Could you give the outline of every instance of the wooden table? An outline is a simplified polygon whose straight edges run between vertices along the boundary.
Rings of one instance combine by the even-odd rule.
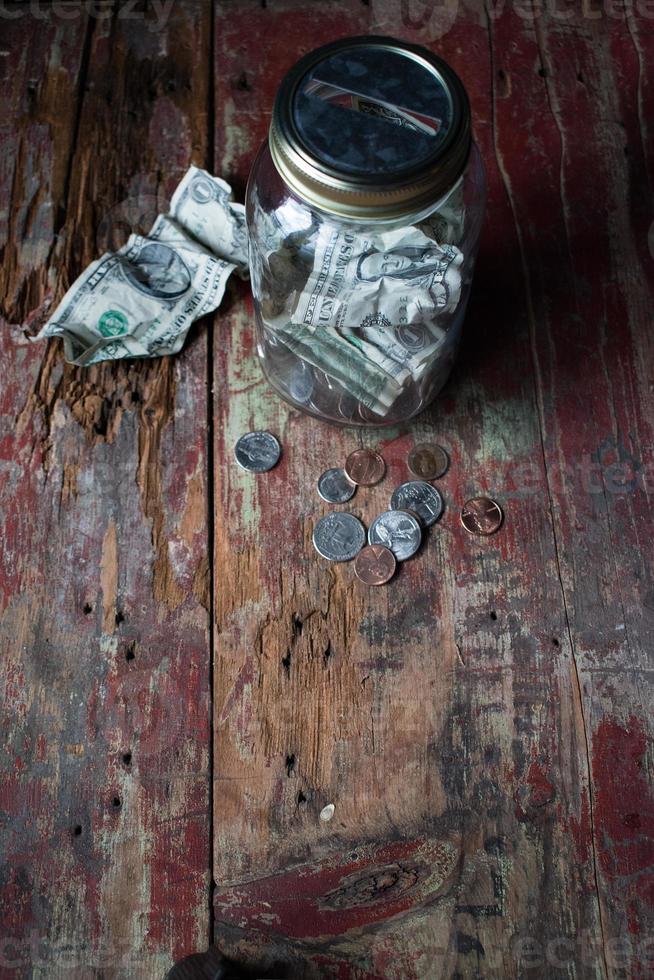
[[[563,3],[531,16],[527,4],[264,1],[235,3],[174,0],[165,17],[161,5],[121,4],[109,18],[104,5],[4,5],[0,16],[2,305],[0,431],[2,695],[2,978],[162,978],[174,961],[213,944],[272,976],[355,978],[651,977],[654,972],[654,795],[651,778],[654,582],[652,540],[654,383],[652,322],[654,57],[652,7]],[[394,34],[430,46],[453,64],[470,91],[476,135],[488,170],[489,206],[463,352],[454,376],[433,408],[406,428],[379,433],[332,429],[289,409],[266,387],[255,358],[249,288],[233,282],[217,316],[199,323],[179,357],[78,369],[65,365],[60,347],[28,340],[84,266],[135,228],[147,228],[192,160],[231,180],[241,199],[253,154],[265,136],[277,82],[299,55],[332,38],[366,32]],[[371,591],[355,581],[351,565],[327,565],[311,548],[312,524],[327,509],[314,492],[317,475],[359,445],[380,447],[388,463],[388,479],[353,500],[353,511],[370,519],[406,473],[406,449],[427,436],[447,446],[453,464],[442,482],[447,511],[421,554],[386,588]],[[257,479],[234,466],[232,448],[240,433],[259,426],[277,432],[285,451],[276,470]],[[505,527],[489,540],[468,536],[457,519],[462,501],[480,491],[494,494],[506,510]],[[336,807],[331,822],[318,819],[328,802]]]

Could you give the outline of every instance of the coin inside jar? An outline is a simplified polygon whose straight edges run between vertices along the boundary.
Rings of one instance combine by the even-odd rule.
[[[354,562],[355,573],[359,579],[367,585],[378,586],[387,583],[392,577],[396,568],[396,561],[395,557],[390,549],[381,545],[366,545],[357,555]]]
[[[464,527],[468,532],[486,536],[493,534],[500,528],[503,520],[503,513],[498,503],[489,497],[482,496],[469,499],[464,506],[461,513],[461,521]]]
[[[439,444],[420,443],[415,445],[408,455],[408,466],[412,473],[424,480],[433,480],[438,479],[446,473],[449,463],[449,459],[445,450]]]
[[[368,449],[358,449],[349,454],[345,463],[345,472],[349,480],[357,485],[370,486],[377,484],[384,476],[386,468],[384,458],[378,453]]]

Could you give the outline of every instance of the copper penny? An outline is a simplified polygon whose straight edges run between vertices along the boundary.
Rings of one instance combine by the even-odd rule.
[[[360,580],[369,586],[377,586],[387,583],[392,577],[396,568],[396,559],[391,550],[381,545],[368,545],[361,549],[356,558],[354,564],[355,573]]]
[[[501,526],[503,519],[503,513],[498,503],[490,498],[483,496],[468,500],[461,511],[461,521],[466,530],[472,533],[487,536],[496,532]]]
[[[413,474],[424,480],[434,480],[443,476],[448,469],[449,461],[447,453],[439,444],[420,443],[414,446],[408,456],[408,466]]]
[[[344,467],[346,475],[351,482],[358,485],[369,486],[375,485],[383,478],[386,468],[384,459],[380,454],[368,449],[358,449],[349,454]]]

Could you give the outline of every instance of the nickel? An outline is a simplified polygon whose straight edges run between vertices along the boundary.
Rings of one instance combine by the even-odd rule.
[[[390,549],[382,545],[366,545],[356,557],[354,564],[355,573],[360,580],[369,586],[378,586],[387,583],[392,577],[396,568],[396,558]]]
[[[356,491],[356,487],[347,477],[343,468],[330,468],[322,473],[318,480],[318,491],[322,499],[330,503],[343,503],[348,501],[352,498]]]
[[[425,526],[430,526],[436,522],[443,512],[443,498],[437,489],[427,482],[421,481],[408,481],[397,487],[392,494],[390,505],[393,510],[401,510],[410,511],[418,517]]]
[[[279,460],[281,453],[281,448],[277,438],[267,431],[253,431],[241,436],[235,445],[235,456],[239,465],[246,470],[258,473],[267,471],[273,468]]]
[[[433,480],[438,479],[446,473],[449,465],[449,459],[446,452],[440,445],[427,443],[420,443],[415,445],[408,455],[408,464],[410,471],[423,480]]]
[[[319,520],[314,527],[313,536],[313,543],[315,548],[321,556],[331,561],[341,562],[350,560],[357,555],[365,543],[365,530],[362,523],[353,515],[346,512],[332,512]]]
[[[358,449],[349,454],[344,467],[347,477],[354,483],[358,485],[371,486],[376,484],[383,478],[386,468],[384,459],[380,454],[368,449]]]
[[[461,521],[465,529],[471,533],[487,536],[496,532],[501,526],[503,519],[503,513],[498,503],[489,497],[483,496],[468,500],[461,511]]]
[[[398,561],[403,561],[413,556],[420,546],[422,535],[420,524],[414,515],[400,510],[390,510],[379,515],[371,524],[368,534],[369,545],[382,545],[389,549]]]

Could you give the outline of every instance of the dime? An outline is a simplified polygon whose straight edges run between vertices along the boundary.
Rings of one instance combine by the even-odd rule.
[[[461,521],[466,530],[472,533],[487,536],[496,532],[501,526],[503,519],[503,514],[502,510],[497,502],[488,497],[483,496],[468,500],[461,511]]]
[[[381,545],[367,545],[360,551],[355,560],[354,565],[355,573],[359,579],[367,585],[377,586],[387,583],[392,577],[396,568],[396,558],[390,549]]]
[[[347,477],[354,483],[358,485],[371,486],[377,484],[384,476],[386,467],[383,457],[378,453],[368,449],[357,449],[348,456],[344,467]]]
[[[342,468],[330,468],[322,473],[318,480],[318,491],[322,499],[330,503],[343,503],[349,501],[353,496],[356,491],[356,487],[347,477]]]
[[[408,455],[408,465],[412,473],[424,480],[434,480],[443,476],[448,469],[449,461],[447,453],[439,444],[420,443],[414,446]]]
[[[322,518],[316,523],[313,533],[313,545],[322,557],[332,561],[346,561],[354,558],[365,544],[365,530],[362,523],[352,514],[340,511],[331,513]]]
[[[235,447],[236,460],[241,467],[251,472],[264,472],[273,468],[279,460],[281,453],[281,448],[277,438],[267,431],[252,431],[240,437]]]
[[[371,525],[368,534],[368,540],[370,545],[380,544],[391,550],[397,560],[402,561],[407,559],[416,553],[421,543],[422,535],[420,524],[414,515],[404,511],[395,509],[383,513],[376,518]]]
[[[390,505],[393,510],[408,510],[417,516],[425,526],[430,526],[436,522],[443,512],[443,498],[437,489],[430,484],[423,481],[409,481],[402,484],[395,489],[391,497]]]

